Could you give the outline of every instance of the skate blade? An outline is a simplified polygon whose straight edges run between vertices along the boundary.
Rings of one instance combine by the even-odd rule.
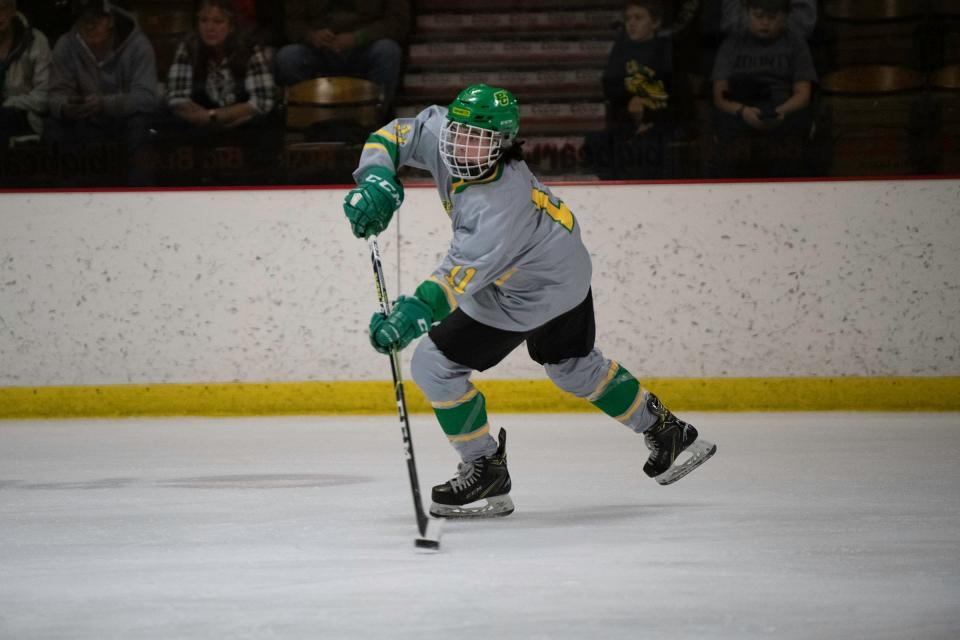
[[[655,477],[655,480],[662,485],[667,485],[677,481],[691,472],[701,465],[714,455],[717,449],[716,445],[707,441],[702,439],[698,439],[683,452],[680,454],[688,453],[690,454],[684,462],[679,464],[675,463],[665,472]]]
[[[443,518],[487,518],[507,516],[514,511],[514,505],[510,497],[506,494],[471,503],[467,505],[446,505],[434,502],[430,506],[430,515]]]

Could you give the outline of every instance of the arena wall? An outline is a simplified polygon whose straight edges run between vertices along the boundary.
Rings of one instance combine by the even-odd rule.
[[[956,180],[620,185],[557,185],[553,190],[573,209],[593,258],[599,347],[645,379],[956,378],[960,373],[960,187]],[[139,191],[83,193],[6,193],[0,197],[0,387],[8,393],[67,387],[184,384],[359,383],[389,379],[387,362],[367,346],[366,327],[376,301],[366,243],[353,238],[339,208],[346,188],[291,190]],[[382,239],[390,293],[410,292],[442,257],[450,238],[449,222],[434,188],[409,188],[399,218]],[[537,380],[543,375],[521,349],[480,380]]]

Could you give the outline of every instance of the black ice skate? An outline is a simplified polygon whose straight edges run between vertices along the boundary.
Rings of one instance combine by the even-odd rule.
[[[472,518],[506,516],[514,511],[514,506],[509,496],[511,481],[507,467],[505,447],[506,431],[501,429],[499,435],[499,447],[494,455],[471,462],[458,464],[458,476],[443,484],[433,487],[430,514],[437,517],[460,518]]]
[[[657,417],[657,422],[644,433],[645,441],[651,453],[643,468],[644,472],[662,485],[673,483],[689,473],[702,464],[716,452],[716,445],[698,438],[698,432],[693,426],[679,419],[663,406],[655,394],[649,393],[647,400],[647,406],[650,412]],[[686,450],[691,455],[681,463],[676,463],[679,455]]]

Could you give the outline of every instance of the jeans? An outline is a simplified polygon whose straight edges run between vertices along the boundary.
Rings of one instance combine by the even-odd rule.
[[[401,47],[396,41],[388,39],[379,39],[365,46],[352,49],[343,53],[337,53],[331,50],[314,48],[305,44],[293,44],[281,48],[275,56],[275,76],[280,85],[289,86],[319,76],[341,75],[364,78],[376,83],[384,91],[386,103],[391,105],[399,83],[403,51]]]

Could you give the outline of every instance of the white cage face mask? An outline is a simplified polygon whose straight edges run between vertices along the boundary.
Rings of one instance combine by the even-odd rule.
[[[503,137],[501,133],[453,121],[447,120],[442,128],[439,146],[442,159],[452,176],[465,179],[475,179],[484,175],[495,165],[501,154]]]

